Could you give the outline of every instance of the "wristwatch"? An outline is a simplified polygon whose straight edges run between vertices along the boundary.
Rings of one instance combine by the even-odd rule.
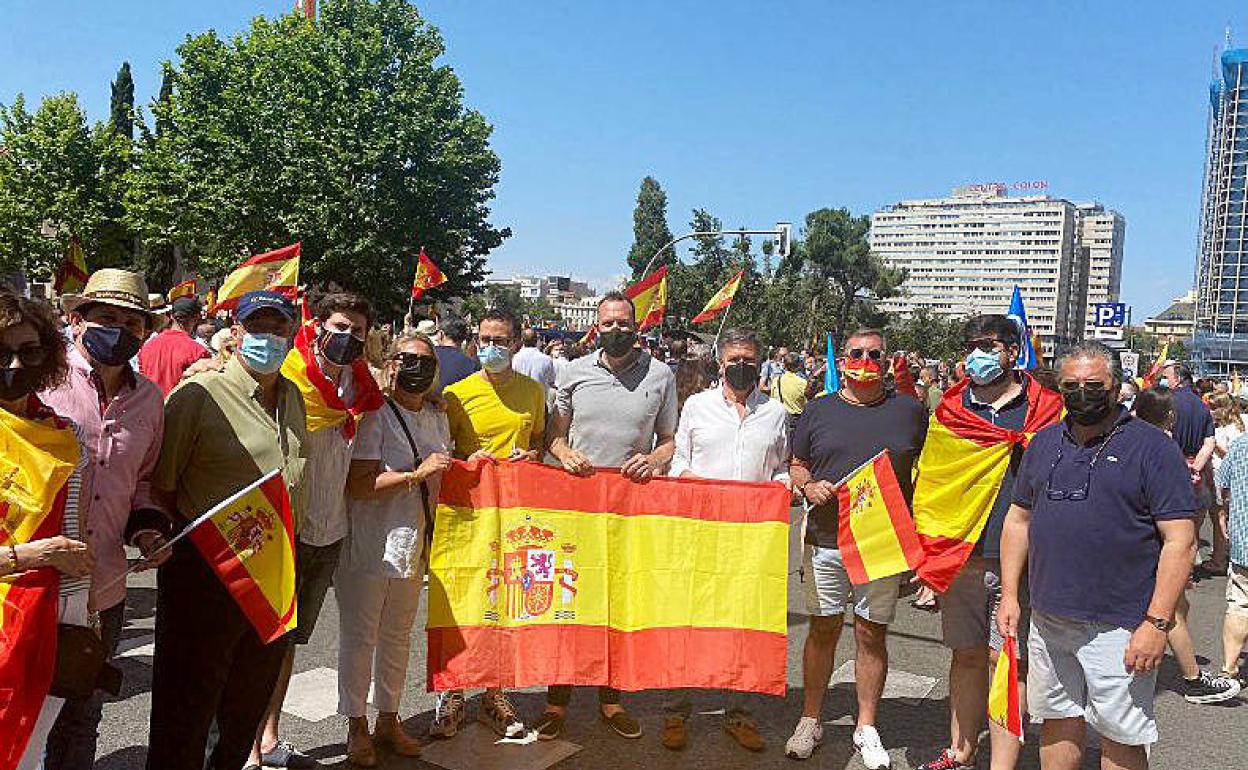
[[[1149,623],[1164,633],[1167,633],[1177,626],[1175,621],[1149,615],[1145,614],[1145,621]]]

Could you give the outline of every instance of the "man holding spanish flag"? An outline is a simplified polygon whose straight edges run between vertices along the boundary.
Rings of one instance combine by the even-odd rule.
[[[286,483],[296,516],[302,513],[306,436],[304,403],[297,388],[280,373],[296,323],[294,305],[277,292],[254,291],[239,298],[234,331],[238,351],[221,371],[203,372],[187,380],[171,393],[165,407],[165,435],[151,483],[156,500],[180,523],[189,523],[277,468]],[[264,640],[231,591],[188,537],[174,546],[172,556],[158,571],[158,585],[148,770],[237,770],[245,764],[289,647],[286,636]],[[207,766],[204,757],[209,731],[215,721],[219,738]]]
[[[908,503],[912,493],[912,471],[926,436],[926,408],[915,399],[886,394],[884,386],[885,341],[881,331],[866,329],[851,333],[844,344],[842,363],[844,386],[836,393],[809,402],[797,422],[792,441],[791,482],[810,504],[805,527],[803,569],[810,624],[803,655],[804,706],[801,718],[786,746],[787,757],[807,760],[824,737],[820,715],[845,614],[852,593],[856,647],[855,672],[859,713],[853,740],[868,770],[887,768],[891,762],[874,724],[887,673],[886,629],[894,617],[901,577],[897,574],[853,585],[838,543],[840,508],[836,483],[887,449],[903,499]]]
[[[1001,600],[1000,544],[1002,529],[1013,494],[1015,477],[1025,446],[1035,432],[1058,421],[1063,408],[1059,394],[1043,388],[1025,372],[1013,370],[1022,342],[1018,325],[1005,315],[982,315],[969,320],[964,331],[967,377],[948,390],[930,419],[927,442],[920,459],[913,506],[916,525],[926,557],[917,574],[940,594],[943,642],[953,650],[950,671],[951,744],[937,758],[921,766],[922,770],[959,770],[974,766],[974,754],[985,718],[989,687],[989,664],[1001,651],[1006,640],[996,631],[995,616]],[[1020,741],[995,722],[990,725],[993,767],[1013,767],[1020,752]],[[1020,650],[1025,651],[1027,622],[1020,623]],[[1025,702],[1024,676],[1019,678],[1018,702]]]

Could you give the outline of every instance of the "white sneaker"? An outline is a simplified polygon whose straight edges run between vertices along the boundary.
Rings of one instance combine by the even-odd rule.
[[[855,746],[861,754],[864,764],[868,770],[882,770],[891,766],[891,758],[883,746],[878,733],[874,726],[868,725],[854,730],[853,741]]]
[[[813,752],[821,743],[823,736],[823,727],[816,718],[802,717],[799,721],[793,734],[787,742],[785,748],[785,755],[791,759],[804,760],[810,758]]]

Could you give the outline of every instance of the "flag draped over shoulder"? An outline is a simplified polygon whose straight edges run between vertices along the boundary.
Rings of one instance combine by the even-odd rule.
[[[838,544],[846,570],[852,583],[859,585],[915,569],[924,556],[886,449],[836,483],[839,507],[838,524]]]
[[[789,493],[781,484],[662,478],[639,485],[608,469],[583,478],[537,463],[479,461],[472,464],[457,462],[443,476],[436,530],[429,562],[428,680],[433,691],[487,686],[520,687],[553,683],[608,686],[624,690],[696,687],[783,694],[785,687]]]
[[[706,304],[701,312],[691,320],[691,323],[702,323],[713,319],[730,306],[741,283],[745,271],[744,267],[734,275]]]
[[[242,296],[252,291],[268,289],[281,292],[293,297],[298,283],[301,249],[301,242],[249,258],[227,276],[217,292],[217,301],[209,312],[234,309]]]
[[[946,393],[930,419],[927,436],[920,459],[913,503],[914,521],[927,558],[917,573],[921,579],[938,592],[947,590],[973,550],[987,521],[1007,470],[1014,447],[1027,445],[1036,432],[1060,419],[1063,407],[1060,395],[1043,387],[1032,377],[1023,373],[1028,411],[1022,431],[1014,431],[994,425],[964,406],[963,395],[971,380],[965,378]]]
[[[355,390],[354,404],[347,405],[339,395],[337,386],[323,373],[313,349],[316,335],[316,328],[305,299],[301,304],[303,321],[294,341],[294,346],[285,359],[280,372],[299,389],[305,404],[307,431],[313,432],[342,426],[343,435],[349,440],[354,437],[358,422],[364,414],[379,409],[384,402],[384,398],[368,367],[367,361],[361,357],[351,364],[352,380]]]
[[[1019,698],[1019,671],[1016,636],[1008,636],[999,654],[991,684],[988,701],[988,715],[990,720],[996,723],[1023,742],[1024,729],[1022,715],[1022,705]]]
[[[53,568],[32,570],[0,580],[0,770],[16,768],[30,738],[52,680],[56,657],[59,575]],[[67,424],[43,409],[41,419],[26,419],[0,409],[0,548],[60,535],[67,501],[67,482],[81,459],[76,436]]]
[[[638,331],[644,331],[662,323],[665,313],[667,297],[667,266],[663,266],[626,289],[624,293],[634,302]]]
[[[73,235],[71,239],[66,253],[55,274],[53,287],[55,292],[59,294],[80,292],[84,289],[89,276],[89,272],[79,236]]]
[[[192,524],[189,538],[217,575],[255,629],[262,642],[272,643],[297,625],[293,514],[285,482],[279,470],[274,470],[218,505]]]
[[[427,290],[445,283],[448,279],[433,261],[427,256],[423,247],[419,253],[418,261],[411,291],[412,300],[420,300]]]

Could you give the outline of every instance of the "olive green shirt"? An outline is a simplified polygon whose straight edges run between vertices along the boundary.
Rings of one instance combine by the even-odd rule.
[[[306,460],[305,406],[297,387],[279,375],[276,414],[263,406],[260,385],[234,356],[221,371],[204,372],[186,380],[171,392],[165,406],[165,431],[160,456],[151,480],[153,487],[176,496],[177,517],[189,521],[279,466],[291,497],[295,524],[298,531],[304,505],[304,467]]]

